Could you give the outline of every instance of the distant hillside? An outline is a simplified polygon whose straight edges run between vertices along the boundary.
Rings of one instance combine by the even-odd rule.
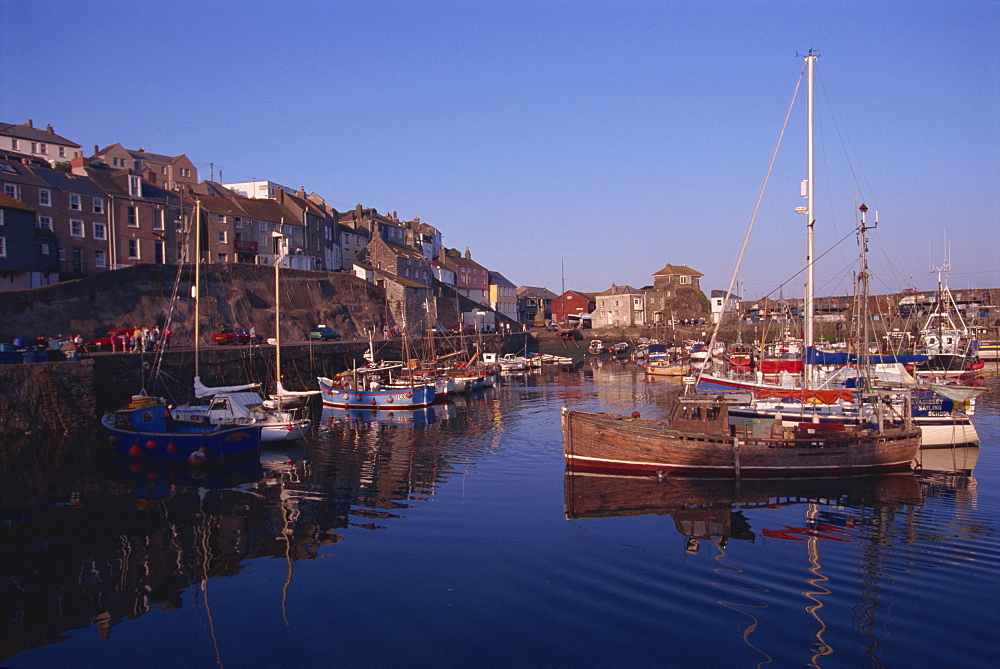
[[[140,265],[32,290],[0,292],[0,341],[9,342],[16,337],[31,339],[40,336],[81,334],[85,339],[101,336],[110,328],[163,325],[176,288],[177,297],[173,302],[171,327],[177,344],[190,344],[193,333],[194,302],[192,298],[193,268],[185,268],[178,279],[177,266]],[[349,337],[360,336],[365,326],[375,325],[380,328],[387,318],[384,291],[348,273],[281,270],[281,303],[282,339],[304,340],[309,329],[322,322]],[[274,337],[274,268],[251,265],[211,265],[201,266],[202,296],[200,303],[202,342],[223,326],[255,327],[264,337]]]

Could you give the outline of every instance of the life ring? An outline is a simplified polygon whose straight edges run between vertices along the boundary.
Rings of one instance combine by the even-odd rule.
[[[263,412],[263,408],[261,407],[254,407],[250,409],[250,413],[255,414],[262,414]]]

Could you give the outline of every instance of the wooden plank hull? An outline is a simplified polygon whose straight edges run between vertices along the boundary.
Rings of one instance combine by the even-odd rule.
[[[849,431],[780,437],[733,436],[674,429],[665,421],[563,409],[562,422],[564,456],[571,471],[608,471],[656,473],[662,475],[678,473],[731,477],[738,476],[830,476],[910,469],[920,446],[920,431],[915,429],[891,429],[880,432],[863,432]]]

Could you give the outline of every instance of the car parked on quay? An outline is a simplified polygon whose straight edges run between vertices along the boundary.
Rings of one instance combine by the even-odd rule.
[[[252,334],[249,328],[224,328],[218,333],[211,336],[213,342],[220,345],[245,344],[253,343],[258,344],[263,343],[264,337],[256,333]]]
[[[311,340],[320,340],[324,341],[333,340],[340,340],[342,335],[329,327],[323,325],[319,325],[308,333],[308,338]]]

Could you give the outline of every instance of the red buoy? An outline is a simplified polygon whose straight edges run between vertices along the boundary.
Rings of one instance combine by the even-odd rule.
[[[145,445],[148,450],[152,450],[156,448],[156,442],[151,439],[147,441]]]
[[[172,441],[167,444],[166,449],[168,452],[172,453],[176,452],[177,448],[174,442],[173,443]]]
[[[632,418],[638,418],[640,417],[640,413],[637,411],[633,411],[631,415]]]
[[[137,457],[141,454],[141,450],[138,445],[139,444],[134,444],[129,450],[129,455],[133,457]]]

